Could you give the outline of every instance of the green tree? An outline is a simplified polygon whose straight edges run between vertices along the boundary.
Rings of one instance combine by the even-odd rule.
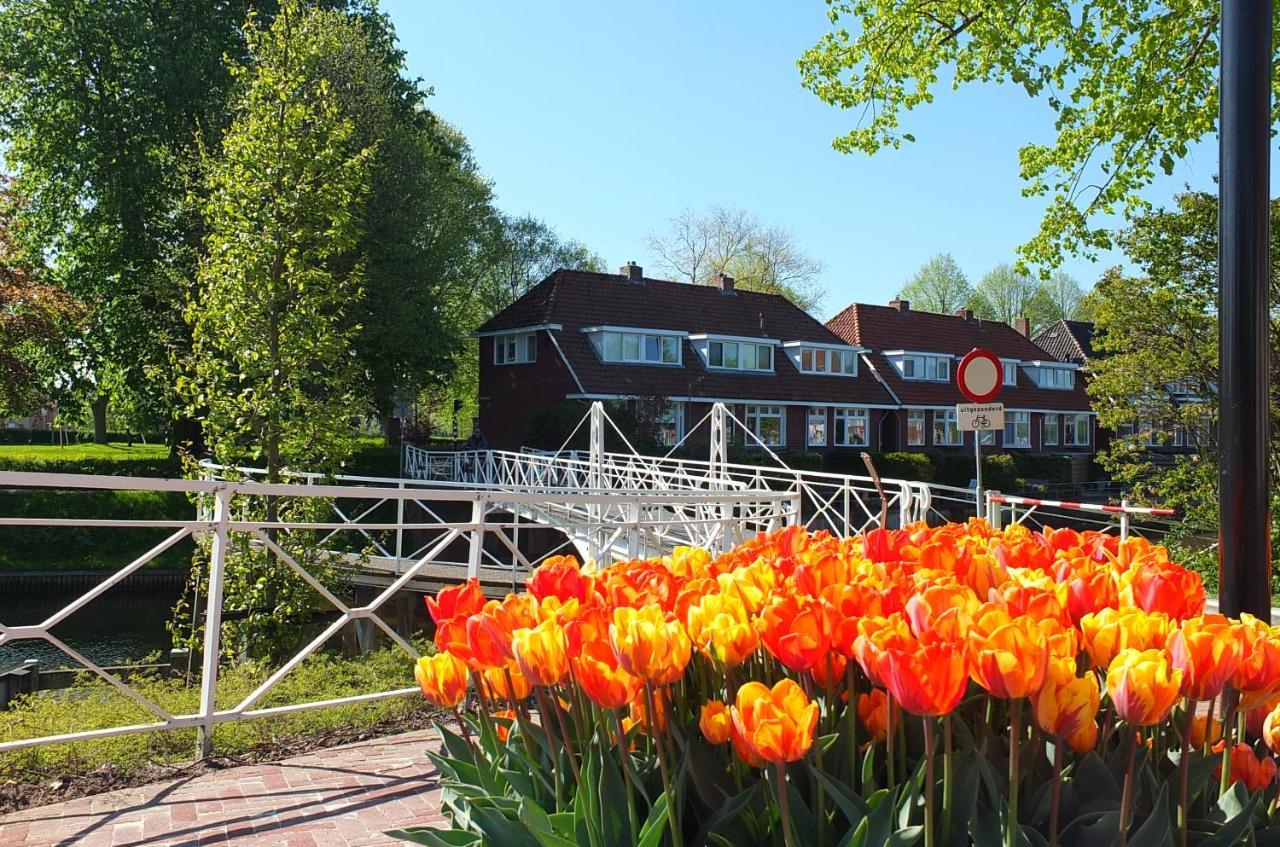
[[[153,0],[14,0],[0,5],[0,140],[29,205],[22,214],[28,249],[51,258],[50,278],[87,304],[92,311],[68,350],[75,355],[58,376],[60,408],[73,414],[78,407],[91,412],[97,437],[104,440],[108,401],[125,398],[142,425],[168,421],[175,407],[173,353],[187,349],[188,336],[180,316],[185,286],[191,278],[199,238],[198,219],[187,200],[199,143],[214,143],[225,124],[225,103],[230,82],[222,57],[243,54],[240,26],[249,1]]]
[[[1214,133],[1217,118],[1218,0],[1077,3],[1070,0],[993,0],[980,4],[901,3],[896,0],[827,0],[831,29],[798,60],[804,85],[824,101],[863,116],[859,125],[833,143],[837,150],[874,153],[915,139],[902,125],[906,113],[932,102],[945,80],[953,90],[969,83],[1012,82],[1052,111],[1055,136],[1050,143],[1027,143],[1019,153],[1024,195],[1048,198],[1038,233],[1020,251],[1023,258],[1042,266],[1055,267],[1066,251],[1108,249],[1114,242],[1104,216],[1115,213],[1136,214],[1149,207],[1140,195],[1159,169],[1168,175],[1193,143]],[[1280,74],[1280,63],[1272,63],[1272,74]]]
[[[1085,294],[1079,281],[1064,271],[1059,270],[1054,272],[1048,279],[1042,280],[1040,286],[1046,305],[1049,309],[1044,316],[1048,323],[1062,318],[1073,319],[1087,319],[1081,317]]]
[[[367,409],[357,392],[358,368],[350,348],[358,328],[349,317],[362,296],[360,265],[337,272],[333,265],[356,247],[361,237],[358,214],[367,192],[372,149],[352,151],[353,122],[344,116],[324,70],[326,60],[340,50],[349,31],[341,12],[304,11],[297,1],[284,3],[269,29],[246,28],[251,63],[234,66],[233,74],[242,85],[231,125],[218,150],[206,153],[205,252],[186,314],[194,339],[189,378],[183,384],[192,412],[203,417],[210,452],[220,463],[237,464],[247,459],[264,462],[269,481],[278,481],[284,469],[335,470],[353,447],[352,417]]]
[[[924,263],[908,281],[903,284],[897,296],[911,301],[912,307],[920,310],[946,314],[967,306],[973,295],[973,289],[966,276],[950,253],[942,253],[934,256]]]
[[[1216,435],[1218,367],[1217,198],[1204,192],[1179,194],[1173,207],[1141,215],[1121,236],[1120,242],[1139,273],[1128,275],[1115,268],[1107,272],[1090,297],[1096,308],[1095,360],[1091,364],[1090,396],[1102,426],[1126,434],[1115,438],[1100,460],[1113,476],[1133,484],[1135,496],[1181,509],[1188,529],[1217,525],[1217,446]],[[1280,201],[1271,202],[1271,370],[1280,365]],[[1167,444],[1182,431],[1196,451],[1173,460],[1153,454],[1151,444]],[[1272,385],[1271,438],[1280,437],[1280,386]],[[1273,497],[1280,492],[1280,468],[1273,458],[1270,470]],[[1212,562],[1205,562],[1204,572],[1213,574]],[[1280,515],[1280,509],[1273,503],[1273,515]]]
[[[474,257],[484,249],[492,195],[463,136],[426,109],[426,90],[403,74],[404,53],[396,48],[394,31],[385,16],[371,11],[333,20],[343,31],[337,52],[321,58],[323,77],[330,82],[338,107],[354,128],[347,144],[352,151],[371,147],[370,188],[359,211],[360,239],[343,263],[364,266],[364,296],[352,304],[351,319],[361,327],[353,342],[361,364],[362,388],[385,427],[392,419],[397,406],[429,386],[445,382],[469,328],[457,318],[473,295],[478,268]]]
[[[1026,317],[1031,320],[1032,334],[1060,317],[1050,297],[1040,280],[1019,271],[1012,265],[1001,263],[984,275],[975,288],[969,305],[978,316],[1013,325],[1018,318]]]

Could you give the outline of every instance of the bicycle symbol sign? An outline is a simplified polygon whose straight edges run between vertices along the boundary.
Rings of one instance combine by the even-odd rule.
[[[1000,430],[1004,428],[1004,405],[999,403],[987,403],[985,404],[960,404],[956,406],[956,420],[959,429],[963,431],[981,431]]]

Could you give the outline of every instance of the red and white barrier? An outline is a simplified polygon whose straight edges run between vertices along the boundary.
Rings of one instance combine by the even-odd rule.
[[[1049,500],[991,493],[988,497],[990,502],[1097,512],[1136,515],[1145,515],[1167,517],[1177,516],[1177,510],[1172,508],[1144,507],[1085,503],[1069,501]]]

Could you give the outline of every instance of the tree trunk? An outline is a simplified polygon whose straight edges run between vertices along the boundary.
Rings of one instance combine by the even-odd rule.
[[[107,414],[109,395],[104,392],[96,396],[91,404],[94,432],[94,442],[98,444],[106,444],[108,440],[107,421]]]
[[[170,452],[171,458],[176,458],[181,452],[185,452],[194,458],[204,458],[207,454],[207,449],[200,420],[185,415],[181,415],[172,422],[170,434]]]

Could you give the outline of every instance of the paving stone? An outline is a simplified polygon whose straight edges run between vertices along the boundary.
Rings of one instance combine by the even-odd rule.
[[[421,731],[310,753],[277,763],[230,768],[172,782],[134,788],[0,816],[0,847],[202,847],[215,844],[236,847],[389,847],[402,843],[382,835],[388,829],[413,825],[442,825],[435,771],[424,752],[434,743],[430,730]]]

